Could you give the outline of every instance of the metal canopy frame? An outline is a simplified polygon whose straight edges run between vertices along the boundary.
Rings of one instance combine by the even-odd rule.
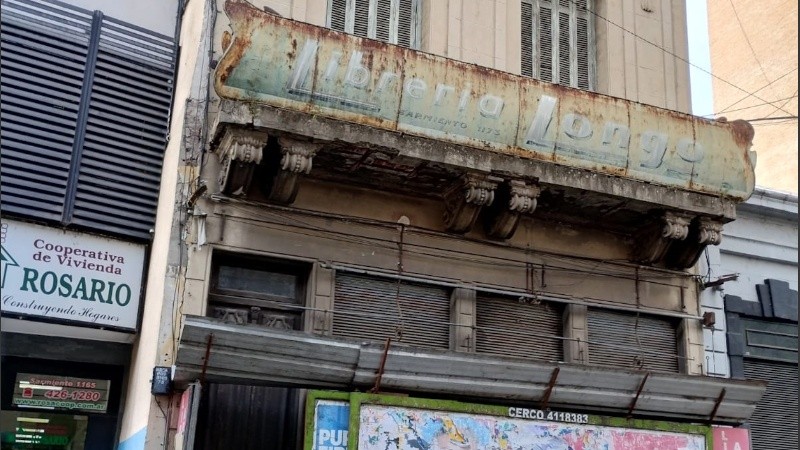
[[[239,384],[258,384],[312,388],[356,389],[367,390],[375,385],[377,373],[381,373],[380,390],[510,401],[545,402],[552,407],[588,409],[623,416],[671,418],[727,424],[740,423],[751,417],[766,388],[765,382],[736,380],[649,372],[646,385],[641,381],[647,372],[609,369],[582,365],[535,362],[519,358],[493,357],[477,354],[426,349],[395,344],[389,349],[381,342],[365,342],[248,325],[233,325],[198,316],[185,316],[176,362],[175,382],[179,387],[202,377],[208,382]],[[213,346],[208,344],[213,333]]]

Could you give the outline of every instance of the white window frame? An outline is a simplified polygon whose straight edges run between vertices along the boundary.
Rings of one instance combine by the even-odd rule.
[[[539,50],[539,42],[540,10],[542,6],[551,8],[551,15],[552,71],[552,80],[544,80],[560,85],[560,69],[559,13],[568,12],[570,32],[569,36],[570,54],[570,81],[569,86],[583,89],[594,90],[596,74],[596,46],[593,9],[594,5],[594,0],[586,0],[587,10],[583,12],[578,11],[576,0],[569,0],[568,6],[562,6],[559,0],[522,0],[522,2],[531,5],[532,29],[531,41],[532,61],[532,78],[541,79],[540,71],[541,65]],[[578,63],[577,20],[580,15],[587,20],[587,52],[588,87],[579,87],[578,70]]]
[[[421,11],[421,0],[411,0],[412,5],[411,18],[412,27],[410,31],[409,48],[418,49],[420,45]],[[400,11],[400,0],[391,0],[391,6],[389,32],[389,39],[388,43],[398,45],[398,34]],[[368,33],[367,37],[371,39],[377,39],[377,10],[378,0],[369,0]],[[345,0],[346,4],[345,23],[344,33],[354,34],[355,24],[356,0]],[[331,28],[331,19],[333,8],[333,0],[328,0],[328,4],[326,18],[326,27]]]

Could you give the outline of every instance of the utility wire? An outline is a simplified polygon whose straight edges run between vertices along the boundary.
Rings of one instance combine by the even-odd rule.
[[[793,120],[797,120],[799,116],[783,116],[779,117],[767,117],[751,119],[745,119],[749,122],[771,121],[780,120],[786,120],[788,121]]]
[[[787,99],[784,100],[787,100],[783,103],[782,108],[786,106],[792,99],[797,97],[798,91],[798,89],[797,88],[794,92],[793,97],[791,97]],[[766,117],[770,117],[773,114],[779,110],[777,109],[776,109],[766,115]]]
[[[749,47],[751,52],[759,67],[764,78],[768,84],[772,84],[771,83],[761,62],[757,56],[753,46],[744,28],[737,11],[734,5],[733,0],[728,0],[731,6],[740,29]]]
[[[769,83],[757,89],[754,93],[757,93],[778,81],[798,70],[799,68],[795,67],[776,79]],[[719,111],[716,115],[718,115],[729,111],[729,107],[730,108],[753,96],[753,94],[750,94],[744,97],[743,97],[737,101]],[[782,107],[786,105],[784,104]]]
[[[772,105],[788,114],[792,114],[789,112],[784,110],[772,102],[770,102],[722,78],[708,70],[693,63],[687,59],[635,33],[612,21],[597,13],[590,8],[586,8],[587,11],[598,18],[619,29],[624,32],[629,34],[642,41],[645,42],[671,56],[695,68],[730,86],[755,98],[765,103]],[[574,0],[569,1],[579,8],[583,7]]]
[[[744,107],[725,111],[728,113],[740,111],[766,106],[772,106],[766,102]],[[790,101],[798,97],[796,90],[792,95],[792,96],[779,99],[775,100],[777,102],[784,102],[782,106],[783,108]],[[721,113],[712,113],[701,116],[704,117],[709,118],[713,116],[719,115]],[[776,110],[769,114],[771,114],[778,110]]]

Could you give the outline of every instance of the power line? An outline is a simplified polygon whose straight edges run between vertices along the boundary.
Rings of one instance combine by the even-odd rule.
[[[770,81],[766,74],[766,73],[762,64],[758,58],[750,40],[744,28],[737,11],[733,3],[733,0],[728,0],[732,8],[740,29],[752,53],[754,58],[758,64],[762,74],[769,85]]]
[[[798,93],[798,89],[796,89],[793,94],[793,97],[788,98],[782,105],[781,107],[783,108],[784,107],[794,98],[796,98]],[[766,115],[766,117],[770,117],[773,114],[779,110],[777,109],[776,109]]]
[[[798,70],[799,68],[795,67],[776,79],[769,83],[759,88],[753,92],[758,92],[762,90]],[[728,106],[717,113],[716,114],[718,115],[728,111],[728,109],[732,107],[753,96],[753,94],[749,94]],[[785,104],[780,108],[782,109]]]
[[[760,103],[753,105],[749,106],[730,110],[726,111],[728,113],[740,111],[766,106],[772,106],[767,103]],[[798,97],[797,90],[792,96],[775,100],[775,102],[784,102],[782,107],[786,105],[789,101]],[[709,117],[718,115],[721,113],[712,113],[701,116],[704,117],[709,118]]]
[[[681,61],[707,74],[720,81],[765,103],[772,105],[788,114],[792,114],[790,112],[786,111],[772,103],[734,84],[691,62],[685,58],[672,52],[661,46],[641,36],[602,16],[594,11],[590,8],[585,8],[588,12],[611,25],[612,25],[642,41],[647,43],[659,49],[665,53],[672,56]],[[583,7],[574,0],[569,1],[578,7]]]
[[[766,117],[751,119],[745,119],[749,122],[771,121],[782,120],[797,120],[799,116],[782,116],[780,117]]]

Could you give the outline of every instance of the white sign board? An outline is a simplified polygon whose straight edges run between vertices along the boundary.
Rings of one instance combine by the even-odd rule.
[[[144,246],[111,239],[20,222],[3,220],[1,226],[0,285],[2,292],[2,313],[80,322],[92,326],[135,330],[138,316],[144,260]]]

